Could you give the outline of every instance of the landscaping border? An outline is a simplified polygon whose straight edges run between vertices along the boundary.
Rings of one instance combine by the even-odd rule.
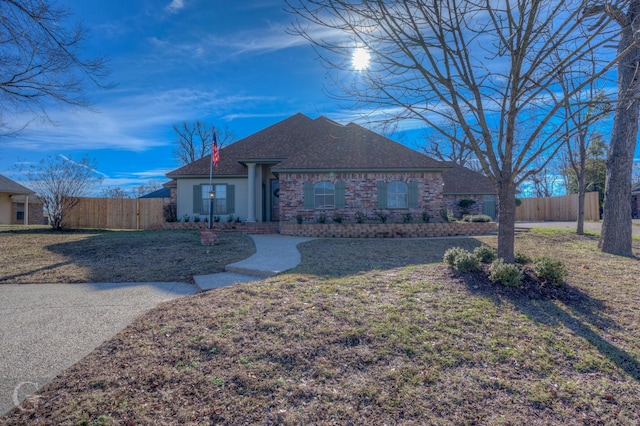
[[[390,224],[372,223],[318,224],[280,223],[280,234],[292,236],[323,238],[410,238],[431,237],[484,235],[497,232],[497,222],[450,222],[446,223],[394,223]]]

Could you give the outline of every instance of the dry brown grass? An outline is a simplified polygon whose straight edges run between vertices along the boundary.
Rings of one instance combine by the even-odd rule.
[[[470,249],[482,242],[495,244],[494,237],[450,240],[316,240],[300,245],[304,263],[293,272],[260,282],[219,289],[167,303],[148,313],[41,390],[39,397],[0,420],[8,424],[372,424],[423,424],[636,425],[640,423],[640,297],[638,258],[622,258],[598,253],[594,237],[547,230],[518,236],[517,248],[533,256],[550,255],[564,260],[570,272],[563,290],[539,291],[533,299],[528,293],[495,285],[476,275],[458,275],[439,262],[447,247],[463,245]]]
[[[193,275],[208,274],[222,271],[225,265],[248,257],[256,251],[250,236],[236,234],[223,234],[219,246],[201,246],[198,230],[170,231],[75,231],[52,232],[49,227],[33,228],[2,226],[0,230],[0,284],[104,282],[193,282]]]

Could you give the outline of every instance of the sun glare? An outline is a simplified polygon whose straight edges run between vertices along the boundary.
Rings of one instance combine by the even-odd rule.
[[[353,53],[352,58],[352,64],[355,70],[360,71],[367,69],[370,63],[370,55],[367,49],[363,48],[356,48]]]

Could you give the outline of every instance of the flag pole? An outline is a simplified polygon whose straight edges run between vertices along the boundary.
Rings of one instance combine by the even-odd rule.
[[[212,172],[214,160],[214,155],[216,140],[215,133],[215,129],[212,137],[212,141],[211,156],[210,163],[209,196],[209,221],[208,225],[209,229],[214,229],[212,224],[213,220],[213,205],[214,191],[212,183]]]

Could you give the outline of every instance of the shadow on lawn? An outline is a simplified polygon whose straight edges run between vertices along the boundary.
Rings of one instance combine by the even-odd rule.
[[[640,382],[640,362],[631,354],[608,341],[596,331],[619,330],[619,325],[606,315],[606,305],[600,300],[594,299],[582,290],[565,283],[562,287],[546,287],[528,277],[524,281],[524,285],[519,288],[506,287],[491,283],[484,273],[460,274],[461,279],[472,293],[491,299],[496,304],[510,303],[535,322],[553,326],[561,325],[569,329],[592,345],[605,357],[624,371],[635,380]]]
[[[302,262],[292,273],[308,274],[338,278],[378,270],[386,270],[413,265],[421,265],[442,262],[444,253],[448,249],[454,247],[461,247],[471,251],[483,243],[472,237],[462,237],[460,238],[386,239],[371,238],[353,239],[349,238],[319,239],[312,240],[298,245],[298,249],[302,255]]]

